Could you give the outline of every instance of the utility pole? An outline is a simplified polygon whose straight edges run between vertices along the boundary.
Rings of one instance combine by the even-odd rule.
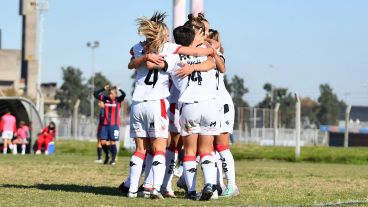
[[[44,100],[41,88],[42,77],[43,57],[43,44],[44,24],[44,13],[49,10],[48,9],[49,7],[48,0],[38,0],[36,4],[36,8],[38,12],[39,18],[39,22],[38,49],[38,75],[36,91],[37,91],[36,96],[37,97],[36,104],[37,108],[39,112],[43,123],[44,117]]]
[[[95,49],[99,47],[100,44],[99,41],[95,41],[93,42],[87,42],[87,47],[91,48],[92,52],[91,57],[91,68],[92,72],[91,79],[91,93],[90,106],[91,104],[90,113],[90,120],[92,128],[91,132],[91,136],[92,138],[95,132],[94,127],[94,98],[93,94],[95,89],[94,79],[95,75]]]
[[[351,109],[351,105],[348,105],[347,109],[346,107],[345,116],[345,126],[344,141],[344,147],[346,148],[348,147],[349,133],[349,118]]]

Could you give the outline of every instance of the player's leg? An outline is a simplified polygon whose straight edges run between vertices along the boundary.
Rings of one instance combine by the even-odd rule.
[[[188,193],[187,198],[195,200],[196,198],[196,179],[197,165],[196,160],[197,148],[197,144],[198,134],[192,134],[187,136],[183,136],[184,153],[183,164],[183,173],[188,191]]]
[[[177,160],[178,158],[179,146],[181,150],[182,145],[182,141],[180,138],[179,112],[179,108],[178,104],[174,103],[171,103],[168,112],[169,116],[169,124],[170,140],[168,145],[169,145],[166,151],[166,169],[164,178],[162,188],[161,190],[164,196],[169,197],[175,197],[174,190],[173,192],[172,185],[172,180],[176,166]]]
[[[222,133],[216,141],[216,149],[219,153],[221,157],[222,165],[227,181],[227,187],[225,191],[222,195],[225,196],[235,196],[239,194],[238,188],[237,188],[235,180],[235,164],[233,156],[229,148],[229,144],[230,134],[228,133]]]
[[[113,126],[109,126],[109,133],[110,147],[112,158],[110,163],[111,165],[115,165],[116,159],[117,150],[116,145],[116,141],[120,140],[119,139],[119,131],[120,133],[119,126],[117,125]]]
[[[109,160],[109,153],[108,136],[108,126],[102,126],[101,129],[100,134],[100,138],[102,149],[104,152],[105,153],[105,157],[104,164],[107,164]]]
[[[95,160],[95,163],[102,163],[102,146],[100,137],[101,129],[101,125],[99,125],[97,129],[97,135],[96,133],[97,141],[97,160]]]
[[[165,174],[161,190],[164,196],[167,197],[175,197],[174,190],[173,192],[172,185],[172,179],[174,174],[174,170],[175,170],[178,157],[178,152],[177,147],[179,142],[180,134],[178,133],[171,133],[170,138],[171,136],[171,142],[166,150],[166,158],[165,163],[166,161],[166,167]]]
[[[205,185],[202,192],[201,200],[216,199],[218,198],[216,187],[216,183],[217,171],[215,163],[216,163],[216,159],[211,154],[213,150],[214,142],[214,136],[219,134],[220,124],[220,108],[215,100],[209,100],[200,103],[199,107],[202,113],[202,119],[200,124],[201,130],[198,141],[198,152],[200,156],[200,161],[203,171],[205,181]]]
[[[160,192],[165,173],[166,165],[165,153],[167,144],[168,134],[168,123],[169,123],[167,115],[167,110],[168,102],[165,98],[160,100],[154,101],[149,102],[149,113],[147,113],[148,126],[148,134],[151,138],[151,143],[153,154],[152,166],[153,178],[153,191],[150,198],[155,198],[164,199]]]

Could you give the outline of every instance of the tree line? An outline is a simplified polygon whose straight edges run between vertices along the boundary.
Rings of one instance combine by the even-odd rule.
[[[60,100],[57,109],[60,116],[71,116],[73,111],[73,107],[78,99],[80,99],[80,113],[86,116],[90,116],[91,85],[91,77],[87,81],[83,76],[82,71],[78,68],[70,66],[62,68],[63,82],[57,92],[56,99]],[[301,112],[302,118],[307,118],[310,123],[318,127],[320,124],[335,125],[337,124],[339,110],[344,109],[346,105],[343,101],[338,99],[332,88],[329,84],[322,84],[319,86],[320,94],[317,100],[307,97],[301,97]],[[266,93],[265,97],[254,106],[258,108],[263,108],[274,109],[276,102],[280,104],[279,110],[282,115],[281,117],[280,124],[285,127],[293,127],[295,120],[295,106],[296,100],[295,95],[286,88],[274,86],[270,83],[266,83],[263,87]],[[243,98],[249,91],[245,83],[244,79],[236,75],[230,78],[225,75],[224,78],[225,86],[232,97],[235,107],[249,107],[248,102]],[[107,84],[112,84],[101,72],[95,73],[95,89],[100,88]],[[97,105],[95,108],[95,114],[99,114]],[[134,74],[130,77],[134,80]]]

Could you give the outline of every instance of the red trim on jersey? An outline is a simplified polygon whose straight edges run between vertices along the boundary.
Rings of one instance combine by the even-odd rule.
[[[136,152],[133,153],[133,157],[134,156],[141,158],[143,161],[145,158],[145,154],[141,153],[136,151]]]
[[[154,156],[160,155],[165,156],[165,152],[161,151],[156,151],[155,153],[154,151]]]
[[[206,153],[204,154],[200,154],[200,159],[201,159],[206,156],[212,156],[211,153]]]
[[[183,159],[183,162],[192,161],[196,161],[196,156],[191,156],[185,155]]]
[[[167,108],[166,110],[166,104],[164,99],[160,99],[161,109],[161,116],[166,119],[167,119],[167,110],[166,112]]]
[[[229,149],[229,146],[225,145],[217,144],[216,146],[216,150],[219,152],[221,152]]]
[[[173,53],[173,54],[177,54],[180,49],[182,46],[178,46],[174,52]]]

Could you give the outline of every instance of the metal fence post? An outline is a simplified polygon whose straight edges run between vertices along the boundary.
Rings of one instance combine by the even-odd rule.
[[[80,103],[80,99],[78,99],[75,104],[74,106],[73,115],[73,133],[74,139],[77,139],[78,135],[78,132],[77,134],[78,130],[77,131],[78,127],[78,111]]]
[[[273,125],[274,131],[273,144],[275,147],[278,137],[278,113],[280,105],[281,104],[277,103],[276,104],[274,111],[274,122],[273,120],[274,127]]]
[[[345,116],[345,126],[344,141],[344,147],[348,147],[349,133],[349,118],[351,109],[351,105],[348,105],[347,109],[346,107]]]
[[[296,159],[297,161],[300,157],[300,145],[301,127],[301,105],[299,97],[296,93],[295,95],[297,100],[296,107],[296,117],[295,121],[296,133],[296,147],[295,151],[296,155]]]

